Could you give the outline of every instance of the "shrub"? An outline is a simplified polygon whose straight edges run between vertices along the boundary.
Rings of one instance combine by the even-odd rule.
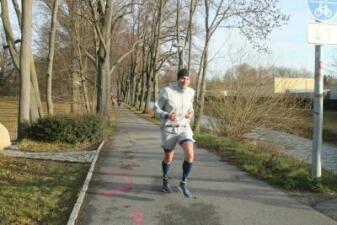
[[[27,138],[39,141],[52,142],[57,142],[74,144],[88,142],[97,142],[103,140],[105,136],[105,131],[107,126],[101,118],[95,115],[73,116],[68,116],[56,115],[58,116],[53,116],[39,119],[38,121],[28,128],[27,132]]]
[[[277,94],[273,93],[273,79],[263,79],[259,77],[249,77],[241,79],[228,78],[223,85],[221,82],[218,87],[214,85],[214,90],[223,90],[224,86],[227,92],[217,91],[213,91],[208,97],[205,107],[205,114],[210,117],[207,121],[210,128],[214,130],[221,135],[237,138],[243,138],[246,133],[256,128],[268,128],[296,134],[303,132],[303,127],[310,122],[307,116],[303,115],[304,109],[309,109],[310,104],[299,100],[292,96],[284,94]]]

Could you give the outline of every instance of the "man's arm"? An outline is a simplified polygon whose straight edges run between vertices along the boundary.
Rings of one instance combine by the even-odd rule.
[[[163,110],[168,98],[167,93],[165,89],[162,89],[159,94],[157,102],[155,104],[155,112],[156,116],[162,119],[167,119],[169,114],[169,113]]]
[[[193,106],[195,94],[194,90],[193,89],[193,94],[191,95],[193,95],[191,99],[191,103],[189,108],[185,117],[189,119],[190,119],[192,118],[194,114],[194,110]]]

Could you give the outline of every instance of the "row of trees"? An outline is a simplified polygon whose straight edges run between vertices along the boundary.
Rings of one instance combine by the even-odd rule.
[[[237,30],[249,40],[253,46],[260,50],[266,50],[265,40],[273,29],[282,25],[287,22],[288,18],[286,15],[282,14],[277,6],[278,1],[229,1],[219,0],[215,1],[209,0],[203,0],[185,1],[177,0],[175,1],[166,1],[158,3],[157,12],[153,11],[151,32],[145,33],[146,37],[142,43],[142,54],[138,55],[134,52],[134,59],[140,58],[140,63],[136,60],[128,62],[130,66],[130,71],[129,76],[121,75],[118,80],[118,84],[120,92],[124,93],[125,98],[130,105],[137,106],[145,112],[148,112],[148,104],[151,97],[150,95],[153,91],[153,100],[157,100],[158,86],[158,77],[157,72],[161,71],[165,71],[166,76],[161,76],[161,80],[165,79],[182,67],[187,67],[195,80],[196,96],[196,111],[194,128],[197,132],[200,128],[200,122],[203,115],[206,84],[206,79],[208,74],[209,54],[209,47],[213,36],[216,31],[221,28],[228,30]],[[174,5],[176,2],[176,8],[168,7],[166,5]],[[174,21],[172,15],[176,16]],[[162,57],[163,61],[157,59]],[[149,33],[153,35],[148,37]],[[172,71],[172,65],[175,65]],[[145,103],[143,103],[145,97]]]
[[[176,73],[177,69],[184,67],[188,68],[195,78],[196,98],[196,110],[195,129],[198,130],[203,112],[209,57],[209,47],[215,32],[220,28],[230,31],[236,29],[250,41],[253,46],[261,50],[266,50],[265,41],[272,30],[286,23],[289,17],[281,13],[278,7],[278,0],[152,0],[36,0],[45,15],[39,34],[40,38],[38,54],[33,55],[31,48],[32,38],[32,0],[22,0],[21,5],[15,0],[11,0],[16,13],[21,35],[20,41],[15,39],[8,11],[8,0],[1,0],[1,16],[6,42],[14,67],[20,74],[20,91],[19,138],[23,136],[24,125],[30,123],[43,115],[41,95],[47,103],[47,113],[53,115],[53,102],[57,96],[54,85],[70,93],[74,112],[79,102],[83,102],[84,107],[87,112],[95,111],[105,119],[109,119],[111,110],[110,95],[115,92],[132,106],[137,106],[145,112],[149,111],[149,103],[156,100],[159,87],[164,77]],[[42,96],[39,86],[43,86]]]

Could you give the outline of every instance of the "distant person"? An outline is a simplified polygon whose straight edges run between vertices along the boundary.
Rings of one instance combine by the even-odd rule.
[[[184,161],[182,167],[182,176],[181,181],[178,187],[178,191],[182,193],[185,197],[189,198],[193,196],[187,187],[187,179],[191,171],[194,158],[194,144],[193,133],[190,125],[190,121],[194,114],[193,103],[195,92],[192,88],[189,87],[190,81],[188,70],[182,68],[177,74],[177,84],[163,88],[160,92],[158,100],[155,104],[156,115],[160,117],[162,122],[161,131],[161,140],[164,153],[164,158],[162,162],[163,182],[162,187],[162,191],[168,193],[172,192],[172,189],[169,183],[168,173],[174,156],[174,150],[177,144],[180,144],[184,152]]]
[[[116,106],[115,105],[115,101],[116,97],[113,95],[111,95],[111,99],[112,107]]]
[[[122,102],[122,100],[120,99],[117,100],[118,106],[119,107],[120,107]]]

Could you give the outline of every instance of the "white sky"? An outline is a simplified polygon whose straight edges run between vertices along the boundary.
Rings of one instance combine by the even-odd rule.
[[[307,4],[308,4],[308,0],[280,0],[280,6],[284,13],[290,14],[290,19],[287,25],[277,30],[274,30],[270,37],[269,45],[271,48],[272,53],[269,55],[265,55],[258,53],[250,48],[242,39],[235,37],[235,41],[230,42],[232,47],[231,48],[238,49],[243,48],[240,46],[245,46],[245,49],[250,49],[250,55],[244,61],[253,65],[272,65],[289,67],[299,69],[304,68],[312,72],[314,71],[314,45],[308,44],[307,41],[307,24],[315,21],[309,12]],[[223,31],[216,34],[216,42],[213,43],[213,49],[223,49],[220,59],[213,62],[212,63],[213,72],[221,71],[229,66],[228,61],[228,51],[226,47],[222,47],[225,39],[227,39]],[[322,50],[323,72],[330,72],[333,68],[330,66],[335,54],[337,57],[337,50],[336,46],[323,46]],[[336,19],[334,19],[328,23],[336,23]]]
[[[210,74],[222,74],[226,69],[232,65],[231,60],[237,63],[239,59],[242,62],[246,62],[252,65],[272,65],[289,67],[299,69],[304,68],[310,71],[314,72],[314,46],[307,43],[307,27],[309,23],[314,21],[308,10],[307,4],[308,0],[280,0],[280,6],[283,11],[291,16],[288,25],[284,26],[278,30],[274,30],[270,37],[270,41],[268,43],[271,48],[272,53],[268,55],[259,53],[252,49],[245,39],[232,32],[229,34],[228,30],[219,31],[213,38],[210,55],[214,57],[210,65]],[[322,49],[322,58],[325,71],[331,71],[332,69],[331,64],[335,54],[337,57],[337,48],[333,46],[324,46]],[[11,10],[11,17],[12,21],[16,21],[15,15],[13,10]],[[336,23],[336,19],[328,23]],[[234,54],[238,56],[234,60],[233,58]],[[228,56],[231,55],[232,59]]]

